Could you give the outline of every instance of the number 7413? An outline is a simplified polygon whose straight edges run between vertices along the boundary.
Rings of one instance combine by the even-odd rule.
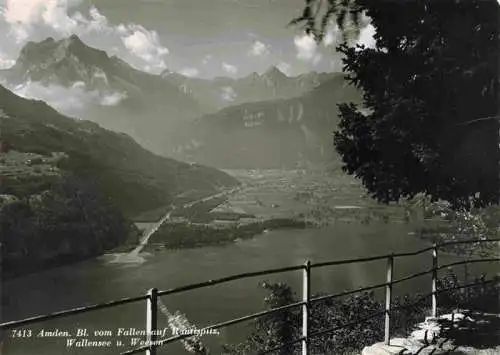
[[[27,338],[32,336],[32,331],[29,329],[22,329],[18,330],[12,330],[12,334],[11,332],[12,338]]]

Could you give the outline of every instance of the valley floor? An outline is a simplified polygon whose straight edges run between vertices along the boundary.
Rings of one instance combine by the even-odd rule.
[[[265,170],[261,171],[249,170],[227,171],[243,182],[243,187],[232,191],[221,198],[214,198],[182,208],[177,208],[151,238],[149,248],[164,248],[173,249],[225,244],[238,240],[251,238],[270,229],[291,228],[295,229],[323,227],[336,222],[359,223],[367,224],[376,220],[381,220],[387,223],[404,223],[404,211],[399,206],[380,206],[369,199],[358,182],[343,174],[332,174],[320,169],[311,171],[297,170]],[[136,226],[147,234],[157,222],[137,222]]]

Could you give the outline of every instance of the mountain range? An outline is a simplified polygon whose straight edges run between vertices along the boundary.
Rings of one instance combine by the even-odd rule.
[[[335,157],[332,146],[332,133],[337,124],[337,103],[345,101],[361,102],[361,92],[348,85],[342,73],[309,73],[290,78],[275,66],[261,74],[254,73],[239,79],[219,77],[212,80],[190,77],[166,70],[160,76],[139,71],[115,56],[110,56],[104,51],[89,47],[74,35],[58,41],[49,38],[39,43],[29,42],[22,49],[15,65],[9,69],[0,71],[0,75],[10,88],[17,88],[34,83],[49,88],[54,85],[70,88],[81,88],[83,93],[97,93],[99,98],[76,112],[72,115],[97,123],[107,129],[128,134],[141,145],[154,153],[186,161],[224,168],[240,167],[251,168],[295,167],[301,161],[324,161]]]
[[[337,103],[344,102],[362,103],[359,90],[350,85],[343,74],[338,73],[331,76],[320,85],[299,97],[248,103],[229,107],[195,120],[177,134],[178,144],[171,155],[176,158],[200,163],[221,168],[296,168],[308,163],[327,162],[337,158],[333,148],[333,133],[339,121]]]
[[[88,46],[74,35],[57,41],[50,37],[39,43],[29,42],[23,47],[14,66],[0,72],[0,108],[0,239],[4,242],[3,258],[13,275],[93,257],[122,243],[137,232],[130,221],[154,218],[172,205],[209,196],[241,183],[218,168],[295,168],[306,163],[326,163],[337,158],[332,146],[332,133],[338,122],[337,102],[361,102],[361,93],[349,84],[342,73],[309,73],[290,78],[274,66],[262,74],[254,73],[242,79],[216,78],[212,80],[192,78],[167,71],[155,76],[138,70],[116,57]],[[54,91],[57,101],[31,100]],[[28,91],[33,88],[40,90],[34,95]]]
[[[238,78],[218,77],[212,80],[184,76],[180,74],[166,70],[160,75],[165,79],[193,97],[207,110],[216,111],[229,106],[233,106],[245,103],[283,99],[298,97],[332,78],[334,74],[330,73],[322,73],[312,72],[293,77],[287,76],[274,65],[262,74],[254,73],[242,78]]]
[[[14,151],[37,156],[40,164],[45,160],[50,161],[56,154],[60,157],[49,170],[72,174],[80,179],[92,181],[98,186],[103,194],[111,199],[127,216],[132,217],[142,212],[169,205],[177,195],[195,190],[200,195],[210,195],[225,187],[236,186],[238,181],[225,173],[213,168],[185,163],[156,155],[143,148],[127,135],[107,130],[90,121],[78,120],[64,116],[42,101],[23,99],[0,85],[0,138],[3,146],[8,145]],[[20,197],[25,197],[38,192],[49,178],[38,173],[26,172],[26,164],[19,164],[24,166],[2,172],[0,184],[0,194],[10,194]]]
[[[78,36],[73,35],[58,41],[50,38],[38,43],[29,42],[23,47],[15,64],[12,68],[0,72],[7,85],[11,88],[33,83],[48,87],[56,85],[74,89],[81,88],[83,93],[96,95],[97,99],[80,109],[70,109],[62,113],[97,122],[104,127],[129,134],[150,150],[157,151],[155,143],[163,140],[166,132],[173,131],[178,121],[199,116],[205,112],[198,102],[161,77],[140,71],[114,56],[110,56],[104,51],[87,46]]]

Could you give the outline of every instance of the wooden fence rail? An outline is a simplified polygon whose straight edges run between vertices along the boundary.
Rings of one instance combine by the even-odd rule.
[[[500,258],[491,258],[473,259],[450,263],[440,266],[438,262],[438,249],[449,245],[500,242],[500,238],[483,240],[461,241],[444,243],[412,252],[398,253],[365,258],[352,259],[313,263],[307,261],[302,265],[245,273],[160,291],[155,288],[148,290],[146,295],[116,300],[104,303],[76,308],[14,321],[5,322],[0,324],[0,330],[16,328],[30,324],[92,311],[99,310],[140,301],[146,301],[146,345],[123,352],[122,355],[130,355],[144,352],[148,355],[156,355],[157,348],[166,344],[192,337],[192,334],[181,334],[158,340],[154,334],[157,329],[159,297],[212,286],[237,280],[267,275],[302,270],[302,301],[276,308],[244,316],[204,327],[199,332],[218,329],[272,314],[282,312],[293,308],[302,307],[302,328],[301,337],[291,342],[260,353],[265,354],[277,351],[284,347],[301,343],[302,355],[310,355],[310,342],[312,338],[338,330],[362,323],[379,316],[385,315],[384,341],[389,346],[390,336],[391,313],[395,310],[392,304],[392,293],[394,285],[428,274],[432,274],[431,293],[421,298],[431,297],[431,315],[436,318],[438,309],[437,295],[443,291],[475,286],[477,282],[444,290],[437,290],[438,270],[455,266],[476,263],[499,262]],[[370,316],[347,324],[311,333],[310,324],[311,307],[313,303],[385,287],[385,309]],[[386,259],[386,283],[374,285],[344,292],[311,298],[311,274],[313,269],[317,268],[375,261]],[[413,256],[432,251],[432,269],[410,275],[397,280],[393,279],[395,258]]]

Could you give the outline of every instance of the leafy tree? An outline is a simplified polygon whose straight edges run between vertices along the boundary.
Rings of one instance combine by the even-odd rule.
[[[344,69],[349,75],[350,82],[364,91],[363,108],[351,103],[339,104],[341,120],[333,142],[343,161],[345,171],[360,178],[373,197],[384,203],[414,196],[421,191],[435,199],[447,200],[455,207],[470,207],[471,203],[480,206],[499,202],[499,123],[497,114],[499,93],[499,24],[500,6],[496,0],[409,0],[405,1],[371,0],[327,0],[325,11],[321,10],[322,0],[307,0],[303,15],[291,23],[303,24],[306,31],[320,42],[334,17],[344,34],[344,42],[336,48],[343,56]],[[361,22],[368,19],[375,30],[375,48],[353,45],[349,38],[350,28],[359,32]]]
[[[119,210],[104,197],[100,193],[96,186],[87,181],[79,180],[70,176],[63,176],[60,180],[52,183],[49,189],[18,199],[13,199],[0,205],[0,236],[3,277],[16,275],[46,267],[55,266],[97,255],[120,244],[133,232],[131,222],[125,219]]]
[[[380,297],[373,292],[366,292],[312,303],[310,317],[310,334],[325,332],[310,339],[310,353],[315,354],[359,354],[364,347],[383,340],[384,336],[384,316],[385,306]],[[301,337],[301,309],[298,307],[270,314],[255,320],[250,325],[250,334],[247,340],[238,345],[226,345],[223,353],[229,355],[242,355],[259,353],[283,346],[283,348],[269,353],[292,355],[301,353],[301,344],[285,346]],[[439,314],[446,314],[458,308],[474,311],[491,312],[497,313],[499,306],[497,302],[500,290],[500,277],[483,275],[472,280],[460,280],[455,271],[449,270],[438,279],[438,296]],[[391,323],[391,337],[408,336],[430,311],[430,294],[413,293],[395,297],[392,302]],[[265,298],[266,308],[272,309],[298,302],[298,298],[289,285],[281,283],[276,284],[262,283],[263,288],[270,294]],[[490,334],[495,336],[497,332],[495,328]],[[313,299],[321,295],[312,295]],[[450,338],[456,340],[464,340],[453,337]]]

